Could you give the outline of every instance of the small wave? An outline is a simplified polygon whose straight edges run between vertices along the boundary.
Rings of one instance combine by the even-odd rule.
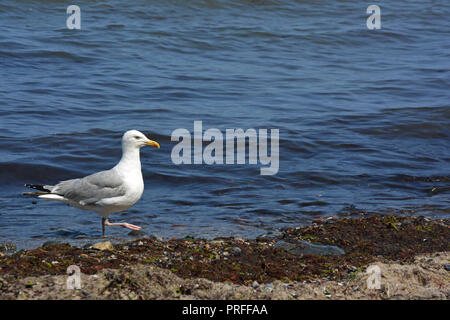
[[[18,50],[12,51],[1,50],[0,53],[0,57],[2,56],[6,57],[19,59],[36,58],[41,58],[49,60],[58,59],[71,61],[74,62],[82,62],[84,63],[93,61],[95,59],[88,57],[74,54],[74,53],[63,51],[38,50],[34,50],[22,51]]]
[[[48,183],[59,182],[54,178],[57,177],[62,180],[72,178],[78,174],[77,172],[54,166],[40,164],[20,163],[15,163],[8,162],[4,163],[0,163],[0,182],[7,185],[21,185],[25,183],[40,183],[44,182]]]
[[[320,201],[312,201],[310,202],[302,202],[297,205],[300,207],[317,206],[325,206],[330,205],[326,202]]]

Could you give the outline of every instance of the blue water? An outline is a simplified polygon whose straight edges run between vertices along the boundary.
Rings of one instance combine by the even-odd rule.
[[[368,4],[360,1],[218,1],[116,1],[6,1],[0,3],[0,241],[16,241],[19,247],[30,247],[49,240],[97,239],[100,235],[100,219],[96,214],[53,203],[23,197],[24,183],[51,183],[82,176],[114,166],[121,156],[120,139],[124,131],[137,128],[161,144],[161,149],[142,149],[141,156],[146,190],[141,200],[127,212],[110,216],[114,222],[122,220],[143,226],[144,232],[165,237],[193,236],[208,237],[229,235],[251,237],[281,227],[304,225],[321,216],[354,214],[358,212],[395,212],[441,218],[449,216],[450,129],[450,54],[449,27],[450,5],[448,1],[380,1],[382,29],[368,31],[366,24]],[[217,128],[223,132],[228,128],[278,128],[280,133],[280,167],[277,175],[260,176],[260,165],[174,165],[169,157],[175,144],[170,137],[175,128],[185,128],[192,132],[194,120],[203,120],[203,129]],[[76,3],[81,9],[81,31],[66,28],[66,7]],[[108,228],[110,237],[127,238],[126,229]],[[435,187],[444,192],[429,192]]]

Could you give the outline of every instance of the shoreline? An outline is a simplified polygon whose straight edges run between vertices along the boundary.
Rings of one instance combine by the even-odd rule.
[[[251,239],[234,238],[198,239],[187,237],[183,239],[161,240],[153,237],[140,239],[125,243],[112,245],[109,241],[97,243],[90,247],[81,248],[62,243],[51,244],[31,250],[17,252],[11,255],[0,254],[0,299],[450,299],[449,249],[450,223],[448,219],[432,220],[422,217],[402,217],[391,215],[372,215],[367,217],[338,219],[333,217],[318,220],[308,227],[289,228],[274,234]],[[81,290],[70,290],[66,289],[67,269],[71,264],[81,267]],[[381,289],[367,289],[366,279],[370,276],[366,272],[367,266],[377,264],[381,270]]]

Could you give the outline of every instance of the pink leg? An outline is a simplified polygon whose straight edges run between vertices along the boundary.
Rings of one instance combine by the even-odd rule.
[[[125,228],[127,228],[133,230],[140,230],[141,228],[141,227],[131,224],[123,222],[124,223],[112,223],[107,219],[105,219],[104,222],[105,225],[110,226],[121,226]]]

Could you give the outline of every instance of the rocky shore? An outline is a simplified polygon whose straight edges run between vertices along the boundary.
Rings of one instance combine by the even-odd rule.
[[[450,257],[449,246],[450,232],[448,220],[432,220],[422,217],[404,217],[392,215],[371,215],[358,218],[334,218],[319,219],[310,226],[302,228],[290,228],[254,239],[230,238],[219,238],[211,240],[191,238],[164,240],[152,237],[114,245],[107,241],[89,245],[82,248],[63,243],[49,243],[37,249],[17,252],[13,254],[0,253],[0,299],[448,299],[450,295]],[[71,290],[67,288],[67,268],[73,264],[81,269],[80,289]],[[367,267],[375,264],[380,271],[378,288],[369,288],[367,280],[372,275],[367,272]]]

